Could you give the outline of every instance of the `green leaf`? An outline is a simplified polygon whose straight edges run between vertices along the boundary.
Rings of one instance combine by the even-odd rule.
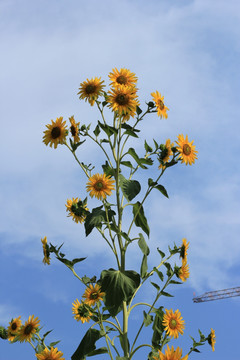
[[[127,130],[123,133],[128,135],[130,136],[134,136],[132,137],[138,138],[138,136],[135,132],[135,131],[128,129],[130,130]]]
[[[104,165],[102,165],[103,170],[106,175],[109,176],[113,176],[115,175],[115,171],[109,164],[107,160]]]
[[[103,336],[100,332],[99,330],[93,329],[89,329],[84,336],[77,349],[74,353],[71,358],[73,360],[84,360],[86,355],[87,355],[96,349],[95,343],[98,340]]]
[[[145,327],[149,326],[153,321],[153,316],[149,314],[148,314],[144,311],[143,310],[144,319],[144,323]]]
[[[163,259],[165,257],[165,253],[163,252],[158,248],[157,249],[157,250]]]
[[[149,186],[153,186],[157,185],[157,182],[153,181],[153,179],[149,178],[148,181],[148,186],[151,187]]]
[[[127,335],[127,333],[123,333],[125,334],[121,334],[118,336],[120,341],[121,346],[123,351],[125,350],[125,342],[127,342],[128,348],[128,353],[129,351],[130,346],[129,341]],[[124,358],[120,357],[117,357],[117,359],[126,359],[123,357]]]
[[[142,234],[140,232],[139,234],[139,238],[138,243],[139,247],[143,253],[145,255],[149,255],[150,251],[148,246]]]
[[[101,348],[91,351],[93,352],[88,353],[88,357],[89,357],[101,354],[108,353],[108,349],[105,347],[101,347]]]
[[[55,345],[57,345],[61,340],[53,342],[52,342],[48,345],[51,347],[55,347]]]
[[[146,217],[145,216],[143,207],[140,202],[136,202],[138,203],[133,204],[133,210],[134,222],[137,227],[141,227],[142,229],[148,236],[149,238],[150,230],[147,221]]]
[[[159,147],[159,146],[157,142],[153,139],[155,145],[156,151]]]
[[[118,313],[121,308],[122,302],[125,301],[128,303],[134,292],[140,283],[140,277],[138,273],[134,271],[126,271],[122,272],[118,270],[111,269],[107,270],[103,270],[101,274],[101,288],[104,293],[105,291],[105,305],[112,316],[114,316]]]
[[[121,161],[120,164],[128,167],[132,169],[133,169],[133,166],[130,161]]]
[[[88,236],[90,234],[94,227],[98,227],[102,225],[102,223],[103,223],[107,222],[106,213],[102,208],[104,206],[99,206],[101,207],[94,208],[91,213],[88,214],[85,220],[85,224],[84,222],[86,236]],[[115,215],[115,213],[113,210],[109,209],[108,211],[108,215],[110,222],[111,220],[113,215]]]
[[[147,143],[145,139],[144,145],[146,152],[152,152],[153,150]]]
[[[169,198],[168,194],[165,188],[163,187],[165,186],[163,186],[159,184],[159,185],[154,186],[154,188],[158,189],[165,197]]]
[[[159,344],[161,340],[162,334],[164,330],[164,328],[162,324],[162,322],[164,314],[163,309],[162,311],[163,307],[162,305],[159,309],[154,310],[155,314],[154,322],[152,328],[153,329],[152,344],[156,348]]]
[[[159,291],[160,290],[160,286],[157,284],[153,282],[150,283]]]
[[[141,190],[141,186],[139,182],[135,180],[127,180],[124,176],[120,174],[119,176],[120,180],[120,186],[123,193],[128,202],[135,198],[140,191]]]
[[[172,280],[168,283],[171,284],[181,284],[183,283],[175,280]]]
[[[168,297],[174,297],[174,296],[164,291],[161,291],[161,295]]]
[[[129,148],[128,153],[129,154],[130,154],[141,168],[146,169],[148,168],[146,166],[142,164],[142,159],[138,158],[140,157],[138,156],[133,148]]]
[[[140,115],[142,112],[141,108],[138,106],[136,108],[137,115]]]
[[[147,255],[143,255],[143,257],[141,265],[140,272],[141,278],[144,278],[147,274],[148,267],[147,262]]]
[[[79,262],[83,261],[87,258],[85,257],[83,258],[76,258],[72,260],[72,263],[75,264]]]
[[[66,265],[66,266],[73,267],[73,265],[72,261],[69,260],[64,258],[57,257],[57,259]]]
[[[117,360],[128,360],[130,358],[126,357],[121,357],[117,356],[116,359]]]
[[[153,269],[157,274],[161,281],[165,280],[164,279],[163,273],[160,271],[155,267]]]
[[[98,124],[101,128],[109,137],[115,133],[116,134],[118,134],[118,130],[115,128],[111,126],[104,124],[99,121],[98,120]]]
[[[94,133],[96,137],[100,134],[101,130],[100,129],[98,124],[93,132]]]

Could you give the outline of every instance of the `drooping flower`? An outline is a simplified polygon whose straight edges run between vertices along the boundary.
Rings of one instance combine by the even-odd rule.
[[[88,79],[80,84],[79,93],[78,91],[79,98],[89,102],[92,107],[98,98],[98,97],[104,94],[103,87],[106,85],[103,85],[104,81],[101,81],[101,78],[96,77],[89,80],[90,79]]]
[[[87,209],[86,201],[81,201],[81,199],[77,198],[72,198],[72,200],[70,199],[67,200],[67,204],[65,204],[66,208],[66,211],[68,211],[68,216],[71,216],[76,223],[80,222],[81,223],[84,221],[88,212],[88,207]]]
[[[77,298],[73,304],[72,302],[73,308],[72,306],[72,311],[74,315],[74,317],[77,321],[81,321],[82,323],[89,322],[92,314],[90,310],[90,306],[83,302],[80,303],[78,299]]]
[[[186,238],[183,238],[182,240],[182,244],[180,252],[180,256],[182,259],[183,264],[185,262],[186,264],[187,260],[187,253],[189,246],[189,242],[187,242]]]
[[[193,141],[189,142],[188,140],[188,136],[187,134],[185,139],[183,135],[179,135],[178,137],[178,141],[176,141],[177,145],[178,145],[177,149],[179,152],[179,159],[183,160],[181,162],[181,163],[185,163],[187,165],[192,165],[195,161],[196,158],[197,160],[197,151],[195,150],[195,146],[193,145]]]
[[[9,341],[13,341],[18,332],[21,327],[22,323],[20,319],[22,317],[20,316],[17,318],[15,318],[10,321],[9,324],[8,329],[7,327],[8,339]]]
[[[115,88],[120,86],[119,85],[134,87],[136,86],[137,80],[136,74],[131,72],[130,71],[129,69],[121,68],[120,71],[115,68],[110,72],[109,77],[111,83],[109,84]]]
[[[46,266],[46,264],[50,265],[50,258],[49,247],[47,243],[47,238],[46,236],[42,239],[41,240],[43,248],[43,253],[44,255],[43,262]]]
[[[20,342],[26,341],[24,342],[30,341],[32,337],[36,332],[38,328],[40,321],[37,316],[35,319],[33,314],[31,317],[30,315],[27,321],[26,321],[24,325],[22,325],[18,333],[19,339]]]
[[[50,124],[46,125],[47,129],[44,133],[43,141],[47,146],[49,143],[51,148],[53,144],[55,149],[56,149],[59,144],[63,144],[64,143],[66,139],[67,133],[66,121],[63,121],[63,117],[60,117],[56,119],[56,121],[50,120],[53,122]]]
[[[173,155],[172,148],[173,146],[174,148],[174,143],[171,143],[170,139],[167,139],[165,144],[162,150],[159,160],[164,163],[167,163],[170,157],[171,156]],[[159,169],[163,168],[163,170],[166,166],[161,163],[160,162]]]
[[[166,312],[163,317],[163,325],[165,328],[166,333],[171,337],[178,338],[179,334],[183,335],[183,330],[185,326],[184,327],[184,322],[181,316],[181,314],[179,310],[177,309],[174,313],[172,309],[169,310],[165,309]]]
[[[186,262],[182,261],[182,265],[178,272],[178,276],[184,283],[188,277],[189,278],[190,275],[189,270],[189,266]]]
[[[87,187],[87,191],[90,192],[90,196],[92,197],[94,196],[101,200],[106,198],[107,195],[111,195],[111,191],[115,189],[114,184],[113,186],[114,180],[112,180],[110,176],[106,176],[105,174],[98,174],[98,173],[90,177],[86,187]]]
[[[86,289],[82,297],[85,299],[84,301],[87,305],[92,306],[94,306],[98,301],[103,300],[103,296],[106,294],[103,292],[101,292],[101,287],[97,284],[94,285],[94,287],[91,283]]]
[[[63,355],[64,354],[60,351],[58,351],[58,348],[51,347],[51,349],[45,348],[41,353],[35,354],[38,360],[64,360],[66,359],[62,357]]]
[[[154,93],[155,92],[151,93],[151,94],[155,103],[157,110],[157,114],[161,119],[162,117],[166,119],[168,118],[167,110],[169,110],[169,108],[165,106],[164,101],[164,96],[163,96],[157,91]]]
[[[120,85],[116,88],[114,88],[109,91],[107,100],[109,104],[108,106],[113,109],[113,111],[118,113],[118,115],[123,117],[124,121],[128,120],[130,117],[134,117],[136,113],[136,108],[139,104],[136,93],[136,89],[135,88],[122,85]]]
[[[71,116],[69,119],[70,123],[71,123],[70,130],[72,136],[74,140],[74,143],[78,143],[80,141],[79,132],[79,128],[80,122],[76,123],[74,117],[75,116]]]
[[[167,348],[165,350],[165,354],[159,350],[158,349],[160,360],[187,360],[188,358],[188,354],[183,357],[182,356],[182,349],[178,347],[177,347],[175,351],[173,345],[170,350],[170,348],[168,344],[167,343]],[[154,358],[157,360],[157,359],[155,356]]]
[[[208,337],[207,339],[209,344],[211,345],[212,349],[212,351],[215,351],[215,347],[216,339],[215,332],[211,327],[211,332]]]

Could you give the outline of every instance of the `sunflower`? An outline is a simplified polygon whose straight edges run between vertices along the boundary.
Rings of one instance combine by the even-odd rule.
[[[161,119],[162,117],[166,119],[168,118],[167,110],[169,110],[170,109],[166,107],[164,103],[164,96],[160,96],[162,95],[157,91],[154,93],[155,92],[151,93],[151,94],[155,103],[157,110],[157,114]]]
[[[186,264],[187,258],[187,251],[189,247],[189,242],[187,242],[186,238],[183,238],[182,240],[182,244],[180,252],[180,256],[182,259],[183,263],[185,262]]]
[[[71,123],[70,130],[72,136],[74,140],[74,143],[78,143],[80,140],[80,138],[78,134],[79,134],[79,128],[80,122],[76,123],[74,117],[75,116],[71,116],[69,119],[70,123]]]
[[[195,146],[193,145],[193,141],[191,142],[188,141],[188,136],[187,134],[185,140],[183,135],[179,135],[178,138],[178,143],[176,140],[177,145],[178,145],[177,149],[179,152],[179,159],[183,160],[181,162],[181,163],[185,163],[187,166],[188,164],[191,165],[195,162],[195,159],[197,159],[197,151],[195,150]]]
[[[101,292],[101,287],[97,284],[94,285],[90,284],[85,291],[82,297],[86,299],[84,302],[88,305],[90,306],[94,306],[98,301],[103,300],[103,296],[106,294],[103,292]]]
[[[179,310],[176,310],[173,314],[173,310],[172,309],[170,310],[165,309],[166,312],[163,317],[163,325],[165,328],[166,333],[171,337],[178,338],[179,334],[183,334],[184,325],[184,321],[182,319],[181,314]]]
[[[86,200],[82,201],[81,200],[81,199],[76,198],[72,198],[72,200],[70,199],[67,200],[67,204],[65,204],[66,208],[66,212],[67,210],[69,213],[68,217],[72,216],[73,220],[77,223],[79,222],[82,223],[85,219],[88,212],[88,208],[86,206]]]
[[[62,357],[63,355],[63,353],[56,348],[51,347],[51,349],[45,348],[41,353],[37,354],[35,354],[38,360],[64,360],[66,359]]]
[[[33,314],[32,316],[29,316],[29,318],[25,323],[25,325],[22,325],[18,333],[19,339],[20,342],[26,341],[24,342],[30,341],[32,337],[36,332],[38,328],[40,320],[39,320],[37,316],[35,319]]]
[[[130,72],[130,70],[123,68],[121,68],[119,72],[115,67],[109,75],[109,78],[111,82],[110,85],[114,87],[114,88],[119,87],[119,85],[135,87],[137,80],[135,73]]]
[[[105,82],[100,80],[102,79],[100,78],[95,77],[90,80],[88,79],[80,84],[80,86],[78,94],[80,99],[84,99],[89,102],[91,106],[93,106],[95,101],[96,101],[99,96],[103,95],[104,91],[103,92],[103,87],[106,86],[102,84]]]
[[[211,327],[211,332],[208,337],[207,339],[209,344],[211,345],[212,349],[212,351],[215,351],[215,347],[216,339],[215,332]]]
[[[189,278],[190,275],[189,270],[189,265],[184,261],[182,261],[182,265],[178,272],[178,276],[184,283],[188,277]]]
[[[177,347],[175,351],[173,345],[170,350],[169,344],[168,346],[167,344],[167,349],[165,349],[165,354],[164,354],[159,350],[158,349],[160,360],[187,360],[188,358],[188,354],[183,357],[182,356],[182,349],[178,347]],[[157,358],[155,357],[153,358],[157,360]]]
[[[44,133],[43,141],[47,146],[49,143],[51,148],[53,144],[55,149],[56,149],[59,144],[63,144],[65,141],[67,134],[67,132],[66,121],[63,121],[63,117],[58,117],[54,123],[53,119],[51,124],[46,125],[47,129]]]
[[[8,336],[8,340],[11,341],[13,341],[19,330],[22,324],[21,319],[20,321],[21,316],[17,317],[19,318],[15,318],[10,321],[12,322],[9,322],[9,325],[7,329]]]
[[[49,247],[47,243],[47,238],[46,236],[42,239],[41,240],[43,248],[43,255],[44,253],[43,263],[46,264],[50,265],[50,256]]]
[[[166,166],[163,165],[162,162],[165,163],[167,163],[170,157],[171,156],[173,155],[172,148],[173,146],[174,148],[174,143],[171,143],[170,139],[167,139],[165,145],[163,145],[163,148],[159,159],[161,162],[159,166],[159,169],[163,168],[163,170]]]
[[[115,188],[113,184],[115,180],[112,180],[110,176],[106,176],[105,174],[99,174],[97,173],[89,178],[89,182],[87,184],[87,191],[90,192],[90,196],[92,197],[94,196],[101,200],[106,199],[106,195],[111,195],[111,190],[114,190]]]
[[[124,121],[128,120],[131,117],[129,116],[134,117],[136,113],[136,108],[139,104],[138,99],[137,101],[136,89],[132,87],[121,85],[120,85],[116,88],[114,88],[109,91],[107,100],[109,103],[108,107],[109,106],[113,111],[117,112],[119,116],[123,116]]]
[[[90,310],[90,306],[88,305],[84,302],[80,303],[78,299],[77,298],[73,304],[72,302],[73,308],[72,306],[72,311],[74,315],[74,317],[77,321],[81,321],[82,323],[91,321],[90,320],[90,318],[92,314]]]

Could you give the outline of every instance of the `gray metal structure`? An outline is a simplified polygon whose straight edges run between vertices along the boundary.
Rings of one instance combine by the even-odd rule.
[[[236,288],[232,288],[215,291],[207,292],[206,291],[203,295],[199,296],[193,298],[193,302],[197,303],[202,302],[211,301],[228,298],[231,297],[235,297],[240,296],[240,287],[234,287]]]

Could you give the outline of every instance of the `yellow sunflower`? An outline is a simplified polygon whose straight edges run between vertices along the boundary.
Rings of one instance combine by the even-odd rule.
[[[56,149],[59,144],[63,144],[64,143],[66,139],[67,133],[66,121],[63,121],[63,117],[60,117],[56,119],[56,121],[51,120],[53,124],[50,124],[46,125],[47,129],[44,133],[43,141],[47,146],[49,143],[51,148],[53,144],[55,149]]]
[[[74,117],[75,116],[71,116],[69,119],[70,123],[71,123],[70,130],[72,136],[74,140],[74,143],[78,143],[80,140],[80,138],[78,134],[79,134],[79,128],[80,122],[76,123]]]
[[[72,200],[70,199],[67,200],[67,204],[65,204],[66,208],[66,212],[67,210],[69,212],[68,217],[72,216],[73,220],[77,223],[79,222],[81,223],[85,220],[88,210],[85,201],[81,201],[81,199],[77,198],[72,198]]]
[[[51,347],[51,349],[45,348],[41,353],[37,354],[35,354],[38,360],[64,360],[66,359],[62,357],[63,355],[63,353],[56,348]]]
[[[195,159],[197,159],[197,155],[195,154],[199,153],[195,150],[195,146],[193,145],[193,141],[189,142],[188,140],[188,136],[187,134],[185,139],[183,135],[179,135],[178,137],[178,141],[176,141],[177,145],[178,145],[177,149],[179,152],[179,159],[183,160],[181,162],[181,163],[185,163],[187,166],[188,164],[191,165],[195,162]]]
[[[21,316],[17,317],[19,318],[15,318],[10,321],[12,322],[9,322],[9,325],[7,329],[8,336],[8,340],[11,341],[13,341],[19,330],[22,324],[21,319],[20,321]]]
[[[104,91],[103,92],[103,87],[106,85],[103,85],[104,81],[101,81],[101,77],[99,78],[96,77],[89,80],[90,79],[88,79],[80,84],[80,86],[78,94],[80,99],[84,99],[89,102],[91,106],[93,106],[95,101],[96,101],[99,96],[103,95]]]
[[[94,287],[91,283],[86,289],[82,297],[87,300],[84,300],[85,303],[90,306],[94,306],[98,301],[103,300],[103,296],[106,294],[103,292],[101,292],[101,287],[97,284],[94,285]]]
[[[189,265],[184,261],[182,261],[182,265],[180,269],[179,268],[178,276],[184,283],[188,277],[189,278],[190,275],[189,270]]]
[[[92,314],[90,310],[90,306],[83,302],[81,302],[81,304],[77,298],[73,304],[72,302],[73,308],[72,306],[72,311],[74,315],[74,317],[77,321],[81,321],[83,323],[85,322],[89,322]]]
[[[211,327],[211,332],[208,337],[207,339],[209,344],[211,345],[212,349],[212,351],[215,351],[215,347],[216,339],[215,332]]]
[[[115,68],[110,72],[109,77],[111,83],[109,84],[115,88],[120,86],[119,85],[135,87],[135,86],[137,82],[137,78],[135,74],[135,73],[130,72],[130,70],[123,68],[120,69],[120,71]]]
[[[189,246],[189,242],[187,242],[186,238],[183,238],[182,240],[182,244],[180,252],[180,256],[182,259],[182,261],[186,263],[187,259],[187,253]]]
[[[36,332],[38,329],[38,328],[40,321],[37,316],[35,319],[33,314],[32,316],[29,316],[29,318],[25,323],[25,325],[22,325],[18,333],[19,339],[20,342],[26,341],[24,342],[30,341],[32,337]]]
[[[168,118],[167,110],[169,110],[169,108],[165,106],[164,101],[164,96],[160,96],[162,95],[157,91],[154,93],[155,92],[151,93],[151,94],[155,103],[157,110],[157,114],[161,119],[162,117],[166,119]]]
[[[43,253],[44,255],[43,262],[46,266],[46,264],[50,265],[50,258],[49,247],[47,243],[47,238],[46,236],[42,239],[41,240],[43,248]]]
[[[134,117],[136,113],[136,108],[139,104],[136,93],[136,89],[135,88],[122,85],[120,85],[116,88],[114,88],[109,91],[107,100],[109,104],[108,106],[113,109],[112,110],[112,111],[117,112],[119,116],[123,117],[124,121],[128,120],[131,117],[129,116]]]
[[[114,190],[115,188],[113,184],[115,180],[112,180],[110,176],[106,176],[105,174],[98,174],[98,173],[90,177],[86,187],[87,187],[87,191],[90,192],[90,196],[92,197],[94,196],[101,200],[106,198],[107,195],[111,195],[111,190]]]
[[[173,146],[174,148],[174,143],[171,143],[170,139],[167,139],[164,147],[161,154],[160,159],[163,163],[167,163],[170,157],[171,156],[173,155],[172,148]],[[159,169],[163,168],[163,169],[167,166],[165,166],[160,163],[159,168]]]
[[[170,310],[165,309],[166,312],[163,317],[163,325],[165,328],[166,333],[171,337],[178,338],[179,334],[183,335],[183,330],[185,326],[184,327],[184,322],[181,316],[181,314],[179,310],[176,310],[174,313],[172,309]]]
[[[177,347],[175,351],[173,345],[170,350],[170,348],[168,344],[167,345],[167,349],[165,349],[165,354],[159,350],[158,349],[160,360],[187,360],[188,358],[188,354],[183,357],[182,356],[182,349],[178,347]],[[155,356],[154,358],[157,360],[157,359]]]

